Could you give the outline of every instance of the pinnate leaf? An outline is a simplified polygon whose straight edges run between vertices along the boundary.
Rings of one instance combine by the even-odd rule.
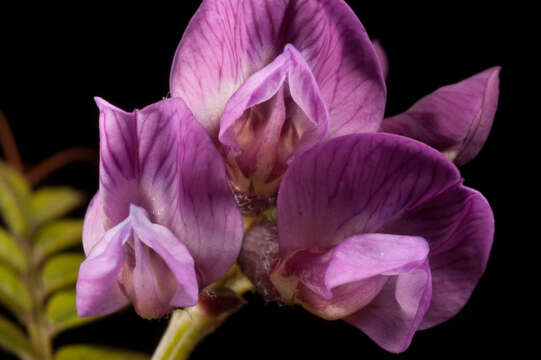
[[[53,335],[69,328],[76,327],[88,323],[98,318],[96,317],[91,317],[81,318],[77,315],[76,308],[76,297],[75,290],[63,290],[56,293],[47,302],[45,311],[52,328]]]
[[[14,269],[20,272],[26,270],[28,266],[27,260],[24,254],[10,234],[2,228],[0,226],[0,262],[1,262],[10,266]]]
[[[36,260],[39,260],[56,252],[61,251],[80,244],[81,241],[83,222],[82,220],[59,220],[47,224],[41,228],[35,239],[34,250]]]
[[[30,202],[30,189],[23,177],[14,170],[10,168],[0,161],[0,214],[10,231],[18,235],[25,234],[28,230],[28,210]]]
[[[18,356],[23,359],[32,359],[32,351],[31,346],[25,334],[18,326],[14,324],[10,321],[0,316],[0,347]]]
[[[69,285],[75,284],[77,279],[79,266],[84,259],[83,255],[76,253],[64,253],[50,258],[45,264],[42,271],[42,281],[46,294]]]
[[[144,354],[132,351],[100,346],[84,345],[71,345],[63,347],[56,353],[55,360],[148,360],[150,357]]]
[[[21,314],[30,310],[31,310],[32,306],[31,298],[28,290],[18,277],[14,271],[0,263],[0,303],[17,314]]]
[[[77,191],[68,187],[45,187],[37,190],[33,193],[31,200],[31,214],[34,224],[40,224],[62,216],[68,213],[83,203],[84,197]]]

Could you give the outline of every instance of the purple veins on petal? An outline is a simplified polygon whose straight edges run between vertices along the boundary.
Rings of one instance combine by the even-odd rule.
[[[213,143],[181,99],[168,99],[128,114],[100,99],[96,99],[100,112],[100,188],[87,210],[83,232],[83,244],[87,258],[81,267],[77,295],[78,312],[83,316],[107,314],[131,301],[141,317],[152,318],[163,316],[176,307],[188,306],[197,303],[199,289],[220,278],[227,272],[236,259],[242,239],[242,220],[228,185],[224,164]],[[97,262],[105,262],[102,273],[96,271],[91,264]],[[117,231],[121,224],[123,231]]]
[[[81,266],[77,287],[77,308],[80,316],[102,315],[96,309],[108,310],[110,307],[103,302],[114,302],[109,291],[118,285],[124,294],[123,298],[129,298],[140,316],[147,318],[161,317],[176,307],[188,306],[197,304],[198,286],[193,259],[184,245],[166,227],[150,222],[144,209],[130,204],[130,215],[124,221],[107,231],[104,237],[94,246]]]
[[[428,246],[426,240],[418,237],[370,233],[353,236],[343,240],[340,244],[323,254],[300,251],[286,260],[288,269],[294,273],[299,281],[299,285],[297,296],[299,302],[313,313],[330,320],[340,319],[357,311],[370,303],[388,281],[389,277],[407,273],[423,264],[426,260],[428,255]]]
[[[362,24],[346,3],[341,0],[323,2],[315,0],[291,1],[269,1],[247,0],[219,1],[205,0],[192,18],[177,48],[170,75],[170,88],[172,95],[184,98],[197,120],[202,123],[212,137],[217,138],[220,128],[220,119],[227,103],[231,97],[246,81],[253,74],[269,64],[282,53],[285,44],[291,44],[302,54],[313,74],[332,120],[329,130],[331,135],[337,136],[356,131],[376,131],[383,117],[385,98],[385,84],[378,67],[377,56]]]
[[[445,86],[428,95],[421,99],[405,112],[385,119],[382,124],[380,131],[402,135],[421,141],[442,152],[460,167],[471,160],[479,153],[487,138],[493,122],[498,103],[500,67],[493,67],[453,85]]]
[[[480,193],[462,185],[458,170],[444,155],[420,142],[397,135],[375,133],[344,136],[318,145],[293,159],[282,181],[277,200],[279,263],[272,270],[270,279],[284,302],[296,301],[313,313],[326,319],[342,319],[359,328],[381,346],[391,352],[402,352],[408,347],[415,332],[447,320],[458,312],[468,299],[485,268],[492,243],[494,220],[489,205]]]
[[[146,217],[143,209],[133,205],[130,208],[130,216],[132,220],[132,225],[137,236],[141,243],[154,251],[171,271],[177,282],[178,286],[173,296],[170,301],[171,305],[179,307],[197,303],[198,285],[194,265],[194,261],[185,245],[180,242],[172,232],[167,228],[158,224],[151,223],[147,216]]]
[[[83,316],[102,315],[114,311],[123,306],[127,303],[127,298],[113,289],[116,284],[116,277],[121,268],[124,258],[123,245],[131,234],[131,230],[129,220],[127,219],[107,231],[103,237],[87,253],[87,258],[80,266],[77,284],[77,292],[76,303],[79,316]]]
[[[222,117],[219,138],[225,149],[230,177],[234,186],[238,189],[246,191],[251,190],[259,195],[271,195],[275,193],[281,176],[287,167],[286,163],[289,156],[315,144],[326,136],[329,121],[326,107],[320,96],[319,89],[311,72],[301,54],[291,45],[286,45],[284,52],[269,65],[252,75],[228,101]]]
[[[196,118],[215,141],[220,140],[228,166],[228,174],[236,191],[248,193],[245,198],[273,197],[276,193],[279,181],[293,155],[314,145],[323,138],[339,136],[348,133],[377,131],[383,118],[385,99],[385,85],[375,50],[363,27],[351,9],[341,0],[325,2],[315,0],[262,2],[254,0],[235,0],[226,2],[205,0],[192,19],[176,51],[170,77],[171,93],[184,99]]]
[[[415,333],[424,317],[431,303],[433,281],[429,265],[427,261],[420,266],[406,273],[390,278],[375,299],[363,309],[345,318],[345,321],[360,329],[380,346],[390,352],[397,353],[405,351],[409,346]]]

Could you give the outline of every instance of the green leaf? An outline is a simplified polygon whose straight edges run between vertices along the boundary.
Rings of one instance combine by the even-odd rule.
[[[0,161],[0,213],[9,229],[14,233],[18,235],[25,234],[28,230],[28,210],[30,202],[30,188],[22,176],[14,170],[10,168]]]
[[[45,263],[42,272],[42,281],[46,294],[69,285],[75,284],[77,279],[79,266],[84,259],[83,255],[76,253],[65,253],[53,257]]]
[[[26,287],[19,279],[14,271],[0,263],[0,301],[4,306],[17,314],[21,314],[32,309],[32,304],[30,295]]]
[[[24,359],[32,358],[32,349],[30,344],[25,334],[18,326],[14,324],[10,321],[0,316],[0,347]]]
[[[68,187],[44,187],[46,188],[41,188],[34,192],[31,201],[31,214],[34,224],[40,224],[56,218],[61,217],[82,204],[84,197],[77,191]]]
[[[22,251],[19,247],[16,242],[4,229],[0,227],[0,261],[10,266],[18,271],[23,271],[27,269],[28,265],[27,259]]]
[[[151,358],[148,355],[132,351],[107,347],[87,345],[70,345],[61,348],[55,355],[55,360],[147,360]]]
[[[34,249],[35,259],[37,261],[56,252],[72,247],[76,245],[80,244],[83,224],[83,220],[58,220],[50,223],[41,228],[35,239]]]
[[[64,290],[56,293],[51,297],[46,306],[45,312],[52,328],[52,332],[53,336],[58,333],[69,328],[76,327],[98,319],[98,317],[90,317],[82,318],[78,317],[76,310],[76,297],[75,290]]]

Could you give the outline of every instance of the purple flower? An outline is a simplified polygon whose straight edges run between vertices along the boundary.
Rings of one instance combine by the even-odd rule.
[[[174,99],[162,101],[131,113],[125,112],[98,98],[96,102],[100,110],[100,181],[99,190],[88,208],[83,229],[83,243],[87,259],[81,264],[77,286],[77,309],[80,316],[103,315],[116,310],[131,301],[139,315],[145,318],[160,317],[177,307],[191,306],[197,303],[199,289],[223,276],[235,261],[241,244],[242,232],[242,220],[228,185],[222,159],[202,127],[198,124],[182,100]]]
[[[294,159],[282,179],[277,200],[277,225],[272,223],[257,226],[247,233],[240,262],[246,272],[266,295],[288,303],[298,303],[314,314],[329,320],[342,319],[360,329],[382,347],[390,352],[402,352],[408,347],[415,332],[438,324],[455,315],[465,304],[485,269],[493,239],[494,219],[488,203],[480,193],[464,186],[457,168],[442,154],[420,142],[397,135],[375,133],[343,136],[316,146]]]
[[[341,0],[260,1],[254,0],[236,0],[230,1],[204,0],[188,27],[177,49],[170,76],[171,95],[183,98],[198,120],[218,144],[226,162],[228,174],[241,205],[274,196],[288,164],[294,156],[325,139],[348,134],[380,131],[399,134],[419,140],[443,152],[460,166],[477,154],[487,138],[497,106],[499,67],[492,68],[460,83],[443,88],[422,99],[405,113],[383,120],[385,93],[384,77],[388,70],[387,58],[381,46],[370,42],[364,28],[350,8]]]
[[[423,142],[444,153],[459,166],[463,165],[471,160],[479,153],[489,134],[498,104],[500,67],[496,66],[482,72],[453,85],[445,86],[419,100],[407,112],[384,119],[380,131],[410,137]],[[378,42],[373,42],[385,76],[388,70],[388,62],[386,54]]]
[[[275,195],[280,180],[292,157],[325,139],[352,133],[377,131],[383,118],[385,99],[385,85],[375,51],[363,27],[351,9],[342,0],[326,1],[311,0],[289,1],[234,0],[230,1],[204,0],[188,27],[177,49],[170,76],[171,94],[184,99],[196,118],[218,144],[226,160],[228,173],[236,192],[248,197],[266,197]]]

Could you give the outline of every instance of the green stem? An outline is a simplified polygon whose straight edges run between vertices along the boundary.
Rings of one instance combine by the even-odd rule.
[[[239,305],[220,312],[209,311],[208,307],[200,303],[199,304],[182,310],[175,310],[173,314],[167,329],[162,338],[151,360],[182,360],[187,359],[200,341],[215,329],[228,317],[241,307]],[[240,295],[252,289],[252,284],[242,275],[224,283],[227,288]]]
[[[32,322],[27,325],[27,327],[31,343],[35,353],[40,360],[52,360],[52,348],[50,339],[47,333],[42,324],[36,322]]]
[[[40,278],[40,272],[39,265],[32,261],[33,257],[32,249],[29,242],[26,238],[21,241],[29,263],[29,267],[26,276],[23,278],[31,297],[32,303],[32,310],[25,318],[24,323],[28,331],[28,333],[34,352],[38,359],[43,360],[53,360],[53,355],[52,344],[48,326],[48,322],[45,316],[43,306],[43,300],[41,295],[42,289],[42,284]]]

